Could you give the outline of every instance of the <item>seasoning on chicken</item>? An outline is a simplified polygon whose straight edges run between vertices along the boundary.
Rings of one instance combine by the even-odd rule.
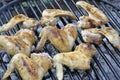
[[[37,26],[39,23],[38,21],[32,18],[28,18],[28,17],[22,14],[19,14],[15,16],[11,19],[10,20],[7,24],[2,24],[4,25],[0,27],[0,32],[8,31],[14,28],[16,24],[17,25],[19,23],[23,23],[24,21],[24,28],[30,28],[30,30],[33,26],[33,28]]]
[[[42,14],[42,17],[40,23],[42,26],[55,26],[57,22],[56,18],[54,17],[62,17],[67,16],[71,19],[74,20],[75,18],[75,16],[69,11],[57,9],[45,9]]]
[[[55,28],[57,27],[48,26],[42,29],[42,30],[39,36],[41,38],[39,42],[38,43],[37,47],[36,48],[37,51],[41,49],[45,44],[45,43],[48,39],[55,47],[56,48],[61,52],[71,51],[72,48],[77,37],[77,27],[76,26],[72,24],[69,24],[65,26],[65,27],[61,29]]]
[[[31,50],[32,44],[36,43],[35,42],[35,39],[34,32],[30,30],[26,29],[21,29],[21,30],[17,32],[14,36],[0,35],[0,48],[1,50],[5,50],[8,54],[13,55],[15,55],[17,53],[23,53],[29,56]]]
[[[91,28],[100,26],[107,23],[108,21],[108,19],[106,15],[100,10],[93,5],[90,4],[84,1],[79,1],[75,4],[78,6],[82,6],[81,7],[86,10],[89,15],[90,16],[81,16],[78,22],[79,23],[79,27],[84,28]]]
[[[120,50],[120,38],[118,32],[111,27],[107,27],[102,29],[101,29],[100,33],[107,38],[112,45]]]
[[[43,77],[48,70],[49,69],[52,67],[52,59],[47,53],[35,54],[36,53],[31,54],[31,58],[27,57],[29,56],[24,55],[24,53],[21,53],[14,55],[10,62],[10,65],[8,69],[3,76],[2,80],[5,80],[9,75],[10,77],[11,72],[13,72],[15,68],[17,69],[20,74],[21,78],[24,80],[42,80]]]
[[[94,28],[89,28],[91,29],[86,29],[81,31],[81,33],[82,37],[85,42],[90,43],[101,44],[103,39],[103,34],[102,36],[99,32],[100,29]]]
[[[86,70],[90,69],[90,61],[92,57],[95,53],[96,49],[92,46],[84,43],[81,43],[80,45],[76,47],[75,51],[71,52],[66,52],[55,55],[53,59],[54,63],[54,67],[56,67],[56,71],[58,72],[56,72],[58,80],[62,80],[63,78],[63,69],[62,64],[67,66],[73,69]]]
[[[32,18],[30,18],[26,20],[23,22],[23,28],[25,29],[36,30],[39,24],[40,24],[39,21],[36,20]]]
[[[55,17],[45,16],[46,17],[41,17],[40,24],[41,25],[44,27],[45,26],[55,26],[57,23],[57,19]]]

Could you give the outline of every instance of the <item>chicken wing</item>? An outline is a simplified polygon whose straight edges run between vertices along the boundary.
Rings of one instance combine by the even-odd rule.
[[[71,19],[73,19],[71,20],[75,19],[75,16],[69,11],[57,9],[45,9],[42,14],[42,17],[40,23],[42,26],[55,26],[57,22],[56,18],[54,18],[59,16],[62,17],[67,16]]]
[[[55,55],[53,59],[54,63],[54,67],[56,67],[57,74],[56,72],[58,80],[62,80],[63,78],[63,69],[62,64],[63,64],[73,69],[85,70],[90,69],[90,61],[96,50],[95,48],[90,45],[88,45],[84,43],[80,44],[80,45],[76,47],[75,51],[71,52],[66,52]]]
[[[42,80],[43,77],[48,70],[49,69],[52,67],[52,60],[50,56],[46,53],[40,54],[34,54],[36,53],[31,54],[31,58],[30,58],[22,53],[17,53],[19,54],[14,55],[10,62],[10,65],[8,69],[3,76],[2,80],[5,80],[11,73],[12,72],[13,72],[15,68],[17,69],[20,74],[20,76],[21,76],[23,80]],[[19,61],[19,65],[18,63]]]
[[[32,18],[29,18],[28,17],[22,14],[19,14],[15,16],[12,19],[10,19],[10,21],[7,24],[3,24],[3,26],[0,27],[0,32],[8,31],[12,29],[15,27],[15,25],[17,25],[18,23],[23,23],[24,22],[24,24],[23,24],[24,28],[29,28],[30,29],[36,27],[40,23],[36,20]],[[25,21],[25,22],[24,21]]]
[[[61,52],[66,51],[71,51],[72,48],[77,37],[77,27],[76,26],[72,24],[69,24],[64,27],[65,28],[59,29],[55,27],[50,26],[43,28],[39,36],[41,38],[39,42],[38,43],[37,47],[36,48],[37,51],[41,49],[44,45],[47,40],[49,40],[55,47],[56,48]]]
[[[91,28],[100,26],[107,23],[108,21],[108,19],[106,15],[100,10],[93,5],[90,4],[84,1],[79,1],[75,4],[78,6],[82,6],[81,7],[86,10],[89,15],[90,16],[84,16],[80,17],[79,22],[78,20],[79,26],[79,27],[84,28]]]
[[[36,43],[35,42],[35,39],[34,32],[30,30],[26,29],[21,29],[21,30],[17,32],[14,36],[0,35],[0,46],[2,51],[2,49],[5,50],[8,54],[13,55],[15,55],[17,53],[26,53],[24,54],[29,55],[31,50],[32,44]]]
[[[95,28],[87,29],[81,31],[81,35],[82,35],[84,41],[88,43],[90,43],[101,44],[104,37],[106,37],[112,45],[120,50],[120,38],[118,32],[111,27],[107,27],[99,29]]]
[[[90,43],[101,44],[103,39],[103,34],[102,36],[99,32],[100,29],[94,28],[89,28],[91,29],[86,29],[81,31],[81,33],[82,37],[85,42]]]
[[[111,27],[107,27],[102,29],[101,29],[100,33],[107,38],[112,45],[120,50],[120,38],[118,32]]]

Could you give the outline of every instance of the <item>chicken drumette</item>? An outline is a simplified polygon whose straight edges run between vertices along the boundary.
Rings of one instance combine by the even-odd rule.
[[[40,24],[43,26],[55,26],[57,22],[57,19],[54,17],[62,17],[67,16],[71,19],[73,19],[71,20],[75,19],[75,16],[69,11],[57,9],[45,9],[42,14],[42,19],[41,17]]]
[[[43,77],[48,70],[49,69],[52,67],[52,59],[47,53],[35,54],[36,53],[31,54],[31,58],[27,57],[29,56],[24,55],[24,53],[19,53],[15,55],[14,55],[10,62],[10,65],[8,69],[3,76],[2,80],[5,80],[11,73],[12,72],[13,72],[15,68],[17,69],[20,74],[20,76],[21,76],[23,80],[42,80]]]
[[[0,50],[5,50],[8,54],[13,55],[15,55],[17,53],[23,53],[27,55],[29,55],[31,50],[32,44],[36,43],[35,42],[35,36],[33,31],[26,29],[21,29],[21,30],[17,32],[14,36],[0,35]]]
[[[101,44],[103,39],[103,34],[102,36],[99,32],[100,29],[94,28],[89,28],[91,29],[86,29],[81,31],[81,33],[82,37],[85,42],[90,43]]]
[[[56,67],[56,71],[58,72],[56,72],[58,80],[62,80],[63,78],[63,69],[62,64],[63,64],[73,69],[85,70],[90,69],[90,61],[96,50],[95,48],[90,45],[82,43],[81,45],[80,43],[80,45],[76,47],[75,51],[71,52],[65,52],[55,55],[53,59],[54,63],[54,67]]]
[[[78,23],[80,28],[91,28],[100,26],[107,23],[108,21],[108,19],[106,15],[100,10],[93,5],[90,4],[84,1],[79,1],[75,4],[78,6],[82,6],[81,7],[86,10],[89,15],[90,16],[81,16],[79,19]]]
[[[77,37],[77,27],[76,26],[72,24],[69,24],[65,26],[65,27],[61,29],[55,28],[57,27],[48,26],[42,29],[42,30],[39,36],[41,38],[39,42],[38,43],[37,47],[36,48],[37,51],[41,49],[45,44],[45,43],[48,39],[55,47],[56,48],[61,52],[71,51],[72,48]]]
[[[19,14],[15,16],[11,19],[10,20],[7,24],[2,24],[4,25],[0,27],[0,32],[8,31],[14,28],[16,24],[17,25],[19,23],[23,23],[23,27],[29,29],[33,29],[38,26],[39,23],[40,22],[32,18],[28,18],[28,17],[22,14]]]
[[[120,38],[118,32],[116,31],[111,27],[107,27],[100,29],[94,28],[82,30],[81,33],[82,36],[84,41],[88,43],[90,43],[101,44],[104,37],[106,37],[112,45],[120,50]]]

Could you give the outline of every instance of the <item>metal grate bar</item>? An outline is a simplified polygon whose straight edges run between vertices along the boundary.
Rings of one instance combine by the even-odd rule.
[[[21,4],[23,3],[19,3],[20,6],[23,12],[26,16],[28,16],[25,10]],[[15,7],[15,9],[16,9],[16,8]]]
[[[104,0],[101,2],[103,2],[110,5],[111,6],[118,10],[120,10],[120,8],[119,8],[113,4],[111,4],[111,3]]]
[[[105,5],[101,3],[101,5],[106,12],[114,23],[115,24],[117,25],[115,26],[111,26],[117,29],[115,30],[119,30],[120,33],[120,30],[119,25],[120,25],[117,21],[115,17],[112,15],[110,14],[112,14],[111,11],[106,7],[102,5]]]
[[[0,11],[2,11],[6,9],[19,2],[18,0],[13,0],[15,1],[12,1],[8,3],[6,4],[8,5],[5,5],[0,8]]]
[[[3,24],[6,24],[8,20],[8,19],[5,14],[6,13],[2,13],[6,22]],[[10,31],[5,34],[10,35]]]
[[[109,76],[106,74],[104,68],[103,69],[102,65],[96,57],[93,57],[94,60],[98,66],[100,70],[104,76],[105,80],[110,80]]]
[[[81,11],[77,6],[75,6],[79,12],[81,17],[83,15],[83,11],[82,13]],[[75,5],[76,5],[76,2],[78,1],[72,0],[71,0],[74,6]],[[78,16],[78,15],[77,14],[77,16]]]
[[[27,1],[27,3],[30,7],[30,8],[34,14],[37,19],[39,20],[40,19],[31,5],[29,1]]]
[[[40,13],[41,15],[42,13],[42,12],[39,7],[35,0],[33,1],[35,5]]]
[[[69,10],[75,14],[75,12],[74,12],[67,2],[64,0],[63,1]],[[75,15],[76,19],[79,20],[78,16],[77,18],[76,16],[78,15]],[[70,2],[71,2],[71,1],[70,0]]]
[[[4,24],[1,18],[0,18],[0,22],[2,26]],[[3,35],[7,34],[8,36],[8,32],[4,33],[6,32],[2,32],[1,35]],[[0,16],[1,17],[1,14]]]
[[[100,71],[99,73],[95,67],[94,68],[93,62],[95,65],[95,61],[92,59],[93,64],[92,62],[91,64],[91,68],[92,66],[93,71],[96,75],[95,74],[96,79],[104,80],[103,74],[102,76],[100,73]]]
[[[116,55],[111,55],[116,53],[114,53],[108,48],[107,44],[104,43],[105,48],[104,46],[105,50],[106,48],[107,53],[109,53],[109,54],[115,62],[120,69],[120,64],[119,66],[120,62],[115,56]]]
[[[3,59],[2,60],[3,63],[1,65],[6,72],[7,69],[7,65],[4,63]],[[0,55],[1,57],[2,58],[3,58],[3,57],[5,54],[6,53]],[[11,78],[10,76],[9,78]]]
[[[117,10],[113,9],[113,13],[114,11],[116,15],[117,13],[117,15],[120,19],[120,16]]]
[[[59,9],[63,9],[60,5],[56,0],[54,0],[57,5],[58,5]],[[69,22],[64,18],[63,17],[64,23],[65,21],[64,25],[68,24]]]
[[[117,72],[113,67],[114,67],[107,58],[104,54],[104,51],[103,53],[101,49],[98,49],[99,52],[102,57],[105,61],[107,65],[107,67],[108,65],[110,69],[113,73],[113,75],[117,78],[115,79],[119,79],[119,76]]]
[[[13,30],[15,30],[14,33],[15,31],[14,35],[16,32],[17,31],[20,29],[20,26],[15,27]],[[13,16],[14,16],[9,9],[8,12],[10,16],[11,19]]]

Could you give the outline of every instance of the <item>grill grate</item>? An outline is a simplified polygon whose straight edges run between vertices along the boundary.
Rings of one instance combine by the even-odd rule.
[[[91,69],[86,71],[75,70],[71,70],[65,66],[64,67],[64,80],[119,80],[120,76],[120,51],[116,49],[105,39],[104,38],[104,43],[101,45],[95,45],[95,46],[97,49],[96,55],[93,58],[91,62]],[[70,20],[63,17],[62,18],[58,18],[58,22],[57,27],[60,28],[69,23],[75,23],[78,21],[79,17],[83,15],[87,15],[85,11],[75,6],[75,3],[79,0],[28,0],[24,1],[18,0],[14,0],[1,7],[0,10],[0,25],[1,25],[8,22],[13,16],[21,13],[26,15],[27,16],[35,18],[38,20],[40,20],[41,14],[44,9],[49,8],[57,8],[61,9],[68,10],[74,13],[76,17],[76,21],[72,22]],[[119,23],[120,19],[119,7],[117,7],[108,2],[105,1],[97,2],[94,0],[85,0],[88,2],[92,4],[93,4],[100,9],[105,12],[109,19],[109,23],[105,25],[103,25],[103,27],[107,26],[112,27],[119,32],[120,32],[120,26],[119,28],[120,22]],[[1,52],[0,57],[0,80],[9,65],[10,64],[8,64],[11,58],[11,56],[7,55],[6,52]],[[41,52],[48,52],[52,57],[59,52],[56,50],[52,44],[48,43],[41,49],[40,53]],[[56,80],[55,69],[52,69],[51,71],[50,69],[43,79],[44,80]],[[21,27],[21,25],[17,25],[15,28],[8,32],[4,32],[0,33],[2,35],[14,35]],[[22,80],[20,77],[16,69],[10,76],[8,79],[9,80]],[[75,43],[74,47],[82,42],[83,42],[82,38],[80,34],[80,30],[78,30],[79,36]],[[42,29],[40,25],[38,29],[35,33],[38,36],[41,29]],[[37,40],[39,39],[36,36]],[[33,47],[36,46],[35,44]]]

